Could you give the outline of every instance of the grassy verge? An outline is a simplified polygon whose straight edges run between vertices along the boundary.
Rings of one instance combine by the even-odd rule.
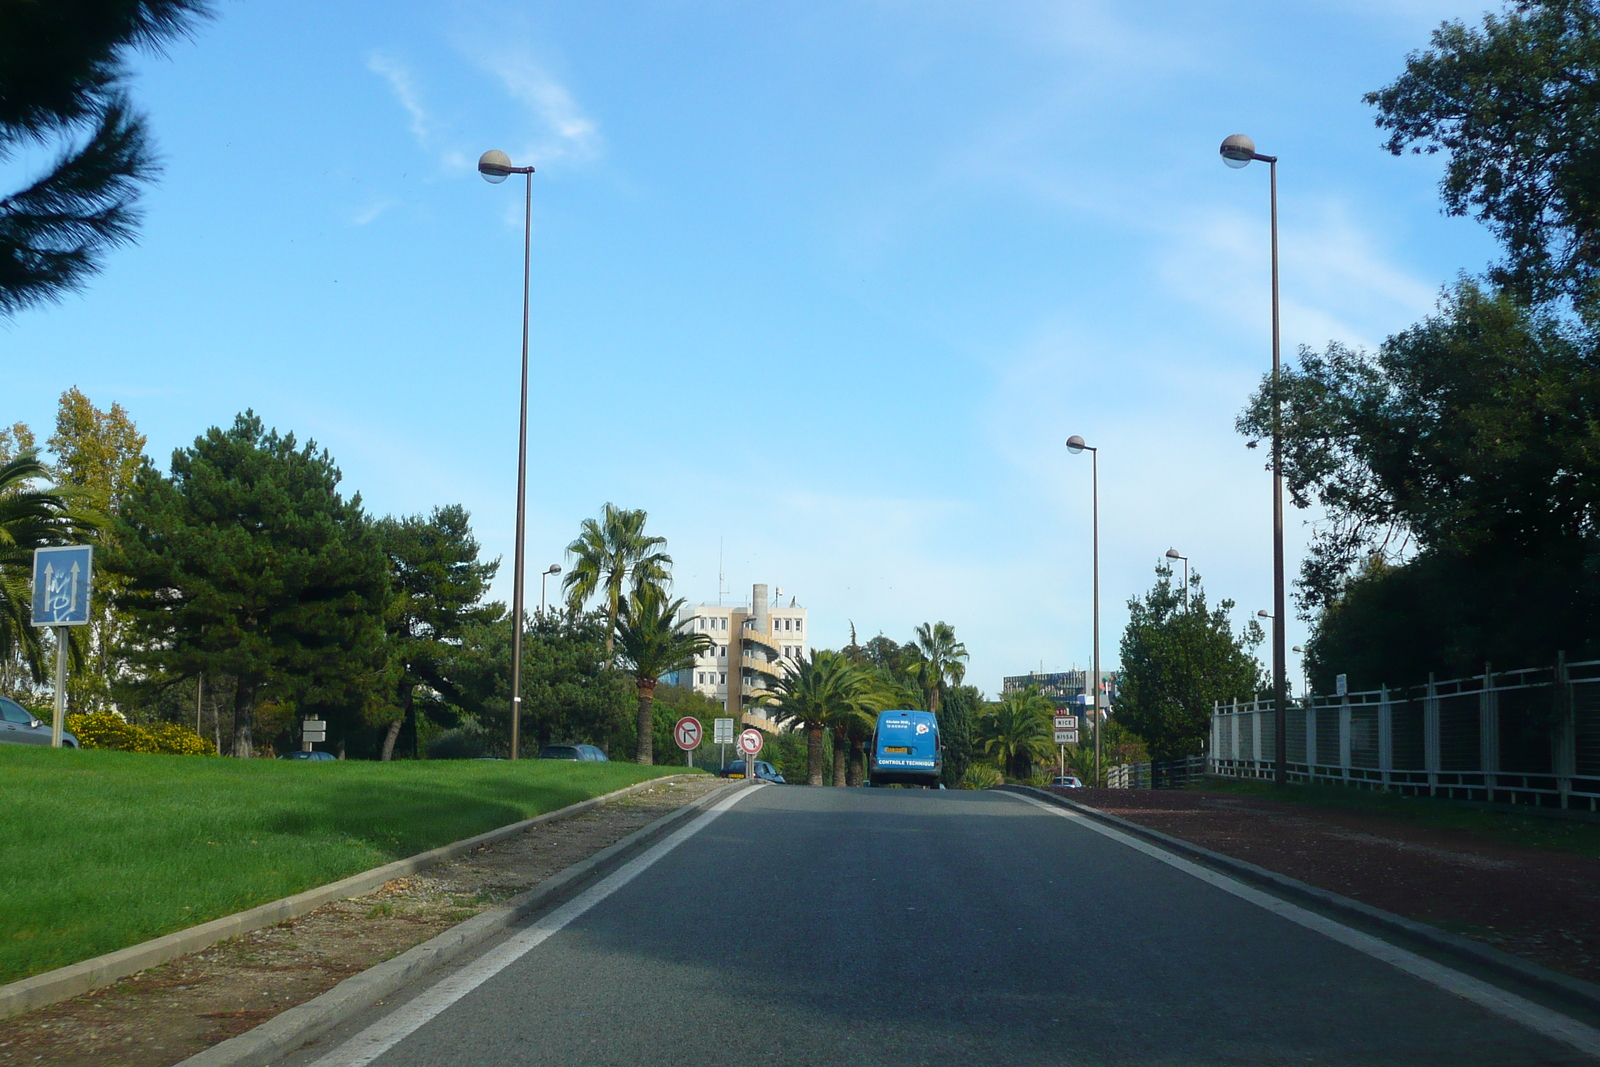
[[[682,768],[552,761],[319,762],[243,761],[0,745],[0,803],[6,829],[0,836],[0,984],[68,964],[317,886],[357,872]]]
[[[1467,833],[1500,843],[1600,856],[1600,823],[1475,808],[1447,800],[1328,785],[1295,785],[1281,791],[1268,782],[1209,777],[1197,788],[1210,792],[1235,794],[1290,804],[1358,812],[1397,819],[1434,828]]]

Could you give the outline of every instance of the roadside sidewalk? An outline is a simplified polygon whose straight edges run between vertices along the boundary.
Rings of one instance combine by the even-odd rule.
[[[1054,793],[1202,847],[1455,934],[1469,937],[1579,979],[1600,982],[1600,859],[1578,852],[1517,844],[1501,832],[1442,826],[1373,812],[1280,801],[1228,792],[1197,790],[1153,790],[1052,789]],[[1600,826],[1582,825],[1572,836],[1600,842]],[[1533,817],[1483,820],[1512,830]]]
[[[727,783],[708,776],[663,784],[567,819],[546,823],[405,878],[394,879],[370,895],[333,902],[296,919],[253,932],[140,973],[105,988],[0,1022],[0,1066],[61,1067],[168,1067],[324,993],[344,979],[391,958],[534,886]]]

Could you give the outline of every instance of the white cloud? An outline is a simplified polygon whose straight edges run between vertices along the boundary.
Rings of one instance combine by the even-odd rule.
[[[426,149],[432,124],[431,117],[424,107],[411,70],[397,58],[385,53],[374,51],[368,55],[367,68],[387,80],[397,100],[410,116],[410,130],[420,145]]]
[[[496,78],[511,98],[527,109],[538,125],[535,143],[526,148],[526,156],[538,163],[555,159],[588,160],[599,154],[604,144],[596,122],[586,114],[569,89],[558,81],[521,46],[480,49],[464,48],[479,67]]]
[[[401,205],[401,201],[394,198],[381,198],[373,201],[363,208],[355,212],[351,217],[351,224],[358,226],[368,225],[390,209]]]

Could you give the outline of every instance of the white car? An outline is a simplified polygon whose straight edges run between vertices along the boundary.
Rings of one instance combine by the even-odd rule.
[[[1080,779],[1075,776],[1059,776],[1052,779],[1051,786],[1058,788],[1083,788],[1083,784]]]

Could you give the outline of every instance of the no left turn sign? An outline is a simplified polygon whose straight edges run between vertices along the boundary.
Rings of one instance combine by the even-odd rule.
[[[702,739],[702,726],[696,718],[686,716],[680,719],[675,725],[674,734],[677,745],[683,750],[692,751],[700,746]]]
[[[758,754],[762,749],[764,742],[762,734],[754,729],[748,729],[739,734],[738,745],[739,750],[747,756],[752,757]]]

